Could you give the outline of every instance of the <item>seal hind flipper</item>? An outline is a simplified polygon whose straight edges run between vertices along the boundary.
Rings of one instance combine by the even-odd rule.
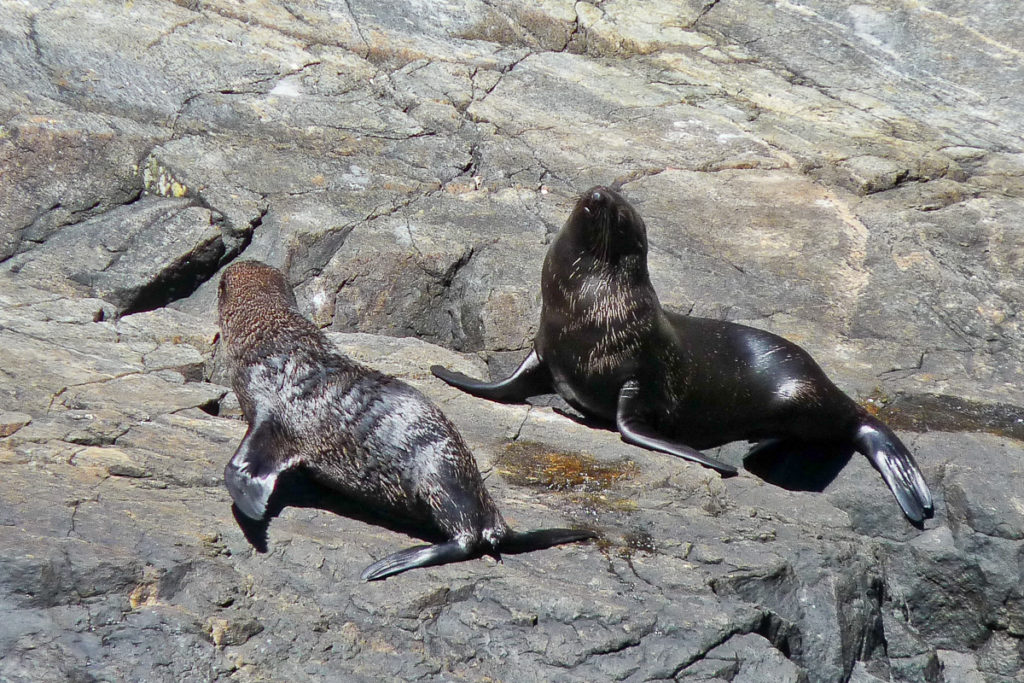
[[[550,374],[534,349],[529,354],[515,371],[507,378],[494,382],[485,382],[471,378],[462,373],[451,371],[439,365],[433,365],[430,369],[435,376],[450,385],[476,396],[502,402],[520,402],[531,396],[553,392]]]
[[[484,552],[480,545],[468,544],[454,539],[441,544],[413,546],[388,556],[368,566],[361,574],[361,579],[365,581],[379,580],[414,568],[436,566],[468,559],[479,556]],[[547,548],[567,543],[596,538],[597,534],[591,530],[559,528],[551,528],[522,532],[510,531],[498,545],[493,554],[500,559],[497,553],[519,554]]]
[[[909,451],[888,427],[874,419],[862,423],[854,438],[855,448],[867,457],[880,473],[907,517],[913,522],[919,525],[927,518],[931,518],[935,512],[930,491]]]
[[[639,382],[633,379],[626,382],[620,390],[616,414],[616,427],[623,441],[638,446],[667,453],[685,459],[693,461],[716,470],[724,476],[735,476],[738,472],[736,468],[709,456],[685,444],[668,440],[658,434],[638,416],[638,404]]]
[[[596,532],[584,529],[550,528],[521,532],[513,531],[503,540],[498,549],[502,552],[510,554],[523,553],[572,542],[593,539],[598,537]]]
[[[274,427],[272,418],[265,418],[256,421],[246,434],[235,453],[225,468],[225,482],[236,507],[247,517],[254,520],[261,520],[265,516],[268,501],[275,487],[278,475],[292,463],[273,456],[275,446],[273,437]]]
[[[478,547],[461,542],[457,539],[453,539],[447,542],[438,544],[414,546],[395,553],[373,563],[362,572],[361,577],[362,581],[371,581],[381,579],[415,568],[440,565],[469,559],[481,554]]]

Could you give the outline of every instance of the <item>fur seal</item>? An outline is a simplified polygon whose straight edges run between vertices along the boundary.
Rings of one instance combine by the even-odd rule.
[[[448,542],[410,547],[371,564],[361,575],[362,580],[380,579],[413,568],[447,563],[499,552],[522,552],[597,536],[591,531],[558,528],[516,533],[509,528],[485,488],[471,452],[451,422],[419,391],[399,380],[360,365],[335,350],[320,329],[300,314],[292,291],[281,271],[256,261],[235,262],[224,271],[219,286],[220,327],[235,390],[249,428],[225,470],[225,483],[239,511],[252,520],[262,520],[280,474],[292,468],[302,468],[310,477],[353,502],[388,518],[410,521],[442,534]]]
[[[584,193],[550,246],[543,264],[541,321],[532,351],[510,378],[485,383],[435,365],[431,371],[442,380],[469,393],[499,401],[519,401],[531,395],[555,391],[580,412],[614,423],[625,442],[692,460],[732,476],[734,468],[698,451],[740,439],[758,443],[749,453],[772,447],[813,443],[845,443],[867,456],[879,471],[908,518],[916,523],[933,514],[932,496],[911,454],[891,430],[838,389],[804,349],[772,333],[738,324],[677,314],[662,308],[648,275],[646,226],[637,212],[619,193],[606,187],[595,187]]]

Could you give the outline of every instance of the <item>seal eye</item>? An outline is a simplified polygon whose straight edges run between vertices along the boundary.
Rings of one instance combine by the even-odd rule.
[[[603,194],[599,191],[594,191],[591,196],[592,201],[596,203],[600,203],[603,199]]]

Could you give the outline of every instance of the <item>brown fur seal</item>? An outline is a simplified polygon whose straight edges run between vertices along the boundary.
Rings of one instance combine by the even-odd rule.
[[[698,462],[731,476],[736,469],[697,451],[740,439],[759,443],[754,449],[804,443],[848,443],[868,457],[882,475],[909,519],[917,523],[933,514],[932,496],[912,457],[893,432],[838,389],[804,349],[776,335],[739,324],[675,314],[662,308],[648,275],[646,227],[640,216],[622,196],[607,187],[594,187],[583,194],[567,222],[550,245],[543,266],[541,319],[533,350],[511,377],[488,384],[436,366],[431,369],[437,377],[474,395],[501,401],[518,401],[535,394],[556,391],[578,411],[614,422],[624,441]]]
[[[449,420],[419,391],[396,379],[367,368],[336,352],[319,328],[299,314],[293,292],[280,271],[261,263],[246,260],[227,267],[220,281],[219,306],[221,337],[227,350],[233,385],[250,428],[225,469],[225,481],[237,508],[250,519],[262,519],[280,473],[299,466],[318,482],[384,516],[424,524],[450,540],[442,544],[413,546],[374,563],[361,574],[364,580],[378,579],[416,567],[436,565],[499,552],[521,552],[594,537],[591,531],[562,529],[515,532],[506,524],[485,488],[470,450]]]

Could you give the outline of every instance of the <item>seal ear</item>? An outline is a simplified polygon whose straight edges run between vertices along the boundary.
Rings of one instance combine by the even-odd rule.
[[[265,514],[268,501],[275,487],[279,474],[292,464],[287,458],[275,457],[275,423],[272,417],[258,417],[251,426],[225,469],[225,483],[236,506],[247,517],[254,520],[261,520]]]

